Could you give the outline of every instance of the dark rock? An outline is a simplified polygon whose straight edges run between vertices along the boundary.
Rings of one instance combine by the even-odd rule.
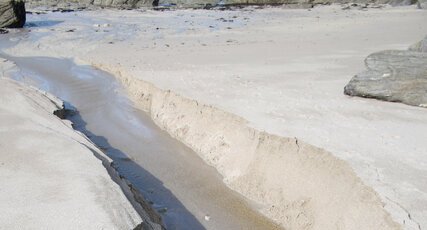
[[[213,5],[209,3],[207,5],[206,3],[204,7],[203,8],[203,9],[208,10],[213,8]]]
[[[25,4],[23,0],[1,0],[0,3],[0,28],[5,28],[3,27],[12,28],[21,28],[25,25],[26,17]]]
[[[56,8],[58,9],[53,9],[52,12],[58,12],[65,13],[73,12],[77,11],[74,9],[60,8]]]
[[[62,106],[58,107],[57,108],[53,113],[56,116],[61,119],[66,119],[69,117],[73,116],[78,113],[77,112],[76,108],[74,107],[70,104],[66,102],[63,102]]]
[[[408,50],[408,51],[389,50],[371,54],[365,59],[365,63],[367,70],[353,77],[349,83],[344,87],[344,93],[351,96],[357,96],[395,102],[401,102],[410,105],[427,107],[427,53]]]
[[[8,30],[2,29],[0,27],[0,34],[7,34],[8,32]]]

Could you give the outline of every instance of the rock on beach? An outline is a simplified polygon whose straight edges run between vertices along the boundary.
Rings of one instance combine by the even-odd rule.
[[[7,1],[2,0],[1,2],[0,0],[0,28],[22,28],[24,25],[26,20],[26,16],[25,3],[23,0],[5,0]]]
[[[425,39],[413,45],[407,50],[390,50],[382,51],[369,55],[365,60],[365,65],[367,70],[360,73],[353,77],[349,83],[344,87],[344,93],[351,96],[356,96],[376,99],[393,102],[399,102],[410,105],[416,106],[427,107],[427,37]]]

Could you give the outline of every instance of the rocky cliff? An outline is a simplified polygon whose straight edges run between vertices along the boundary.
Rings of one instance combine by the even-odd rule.
[[[357,3],[366,4],[375,3],[380,4],[403,5],[417,4],[421,8],[425,8],[426,6],[425,0],[27,0],[26,3],[31,8],[39,6],[66,7],[72,5],[82,7],[94,6],[122,8],[132,8],[156,5],[173,5],[185,7],[211,5],[229,5],[252,4],[270,4],[274,5],[279,4],[285,4],[303,7],[311,7],[317,4],[347,3]]]

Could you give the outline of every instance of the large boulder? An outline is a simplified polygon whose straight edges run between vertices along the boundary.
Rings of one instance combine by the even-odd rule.
[[[427,107],[427,53],[411,50],[405,51],[389,50],[371,54],[365,59],[365,63],[367,70],[354,76],[344,89],[344,93],[351,96],[357,96],[395,102],[401,102],[410,105]]]
[[[24,0],[0,0],[0,28],[8,27],[9,28],[21,28],[24,26],[26,19],[25,3]]]

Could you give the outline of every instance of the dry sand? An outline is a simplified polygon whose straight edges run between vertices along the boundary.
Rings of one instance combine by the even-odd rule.
[[[147,111],[158,125],[195,150],[207,162],[216,167],[230,187],[259,203],[262,212],[284,226],[294,229],[388,229],[400,228],[390,219],[408,229],[422,229],[427,227],[427,157],[427,111],[422,108],[343,96],[343,87],[355,73],[363,70],[363,60],[369,53],[384,49],[405,49],[411,44],[424,37],[427,30],[427,12],[412,7],[359,10],[342,10],[337,5],[306,10],[268,9],[224,12],[193,10],[164,12],[112,11],[81,12],[68,14],[31,15],[28,21],[34,25],[29,37],[22,39],[18,45],[5,51],[12,55],[29,56],[38,55],[74,57],[81,62],[89,63],[112,72],[127,86],[132,97]]]
[[[73,130],[69,121],[59,119],[52,113],[62,106],[62,102],[54,97],[38,90],[21,85],[13,81],[2,78],[0,84],[0,187],[0,229],[132,229],[143,221],[119,187],[111,178],[104,166],[103,161],[108,165],[109,159],[81,134]]]

